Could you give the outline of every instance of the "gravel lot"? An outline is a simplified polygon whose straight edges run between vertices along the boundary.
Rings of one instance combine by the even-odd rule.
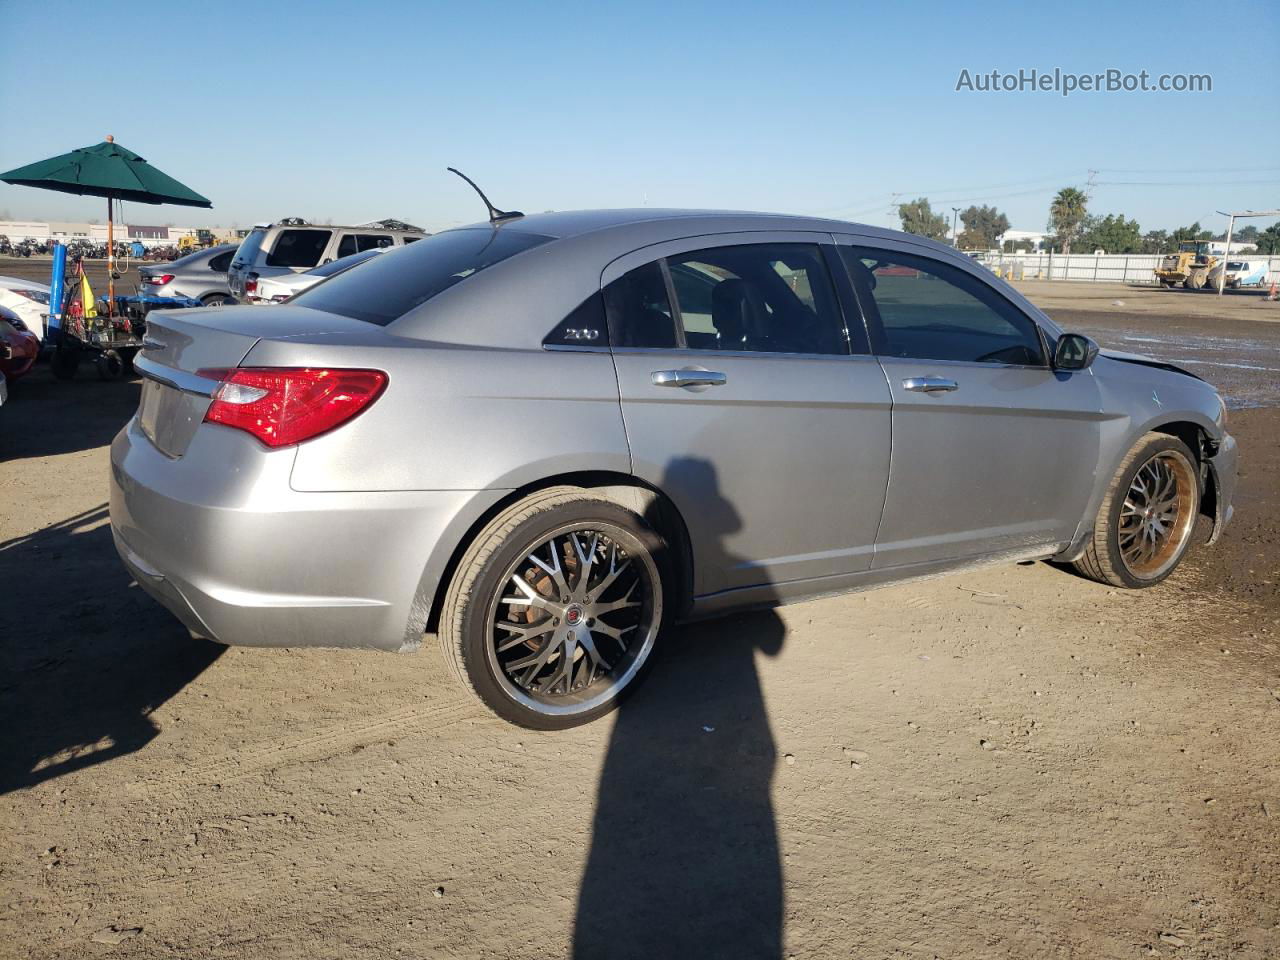
[[[1119,348],[1181,358],[1229,392],[1243,459],[1236,520],[1219,546],[1197,552],[1170,582],[1145,592],[1116,592],[1041,563],[988,569],[687,628],[673,638],[645,688],[609,721],[563,734],[531,734],[494,722],[455,687],[432,643],[416,655],[224,648],[193,639],[131,583],[115,557],[106,523],[107,443],[137,405],[137,382],[53,381],[45,368],[15,386],[0,416],[0,730],[0,955],[31,957],[211,958],[586,957],[1255,958],[1280,956],[1280,421],[1279,417],[1280,306],[1235,296],[1208,309],[1208,296],[1057,283],[1032,292],[1061,322]]]

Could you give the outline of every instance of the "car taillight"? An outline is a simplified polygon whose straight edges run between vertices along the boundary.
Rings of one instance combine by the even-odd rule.
[[[174,275],[168,274],[159,276],[151,275],[146,275],[142,277],[142,282],[147,284],[158,285],[163,285],[169,283],[174,279]]]
[[[245,280],[244,288],[245,294],[252,294],[256,292],[258,284],[258,275],[251,272]]]
[[[275,368],[236,368],[198,371],[200,376],[221,381],[203,420],[247,431],[267,446],[275,448],[303,442],[335,428],[355,417],[374,402],[385,388],[389,377],[382,371],[362,369]]]

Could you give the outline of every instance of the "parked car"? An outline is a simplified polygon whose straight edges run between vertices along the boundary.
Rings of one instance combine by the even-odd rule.
[[[28,373],[36,361],[40,348],[40,341],[15,312],[4,307],[0,307],[0,374],[5,380],[12,382]]]
[[[327,226],[288,224],[257,225],[243,239],[230,264],[229,283],[232,296],[245,303],[257,295],[257,283],[263,279],[303,272],[353,254],[383,247],[399,247],[423,238],[427,234],[416,230],[400,230],[369,226]]]
[[[225,244],[195,251],[169,263],[141,265],[138,269],[141,281],[141,291],[144,295],[163,297],[184,297],[200,301],[209,307],[236,303],[228,285],[227,273],[237,248],[237,244]]]
[[[1226,288],[1235,288],[1245,286],[1265,286],[1268,282],[1268,258],[1250,260],[1221,260],[1208,272],[1207,285],[1216,290],[1221,289],[1225,281]]]
[[[393,248],[389,247],[379,247],[343,257],[302,273],[289,273],[275,277],[263,278],[257,282],[255,291],[246,298],[250,304],[276,304],[284,302],[302,291],[310,288],[323,280],[341,273]]]
[[[0,306],[11,311],[20,318],[29,332],[42,342],[45,336],[46,324],[46,316],[49,310],[50,294],[50,286],[28,279],[0,276]]]
[[[1211,385],[1169,363],[1105,351],[1060,327],[1011,287],[947,245],[881,228],[787,216],[642,210],[543,214],[444,232],[330,279],[270,312],[243,307],[158,313],[135,368],[145,377],[138,413],[112,442],[110,513],[117,549],[139,583],[199,635],[232,644],[412,649],[433,633],[464,683],[498,716],[532,728],[561,728],[598,718],[638,683],[670,623],[1000,561],[1053,558],[1113,587],[1146,587],[1168,578],[1186,553],[1198,514],[1207,514],[1216,540],[1231,515],[1237,456],[1222,400]]]

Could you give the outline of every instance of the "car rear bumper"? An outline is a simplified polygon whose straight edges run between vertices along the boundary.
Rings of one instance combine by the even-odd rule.
[[[177,616],[195,634],[232,645],[362,647],[396,651],[416,647],[451,544],[469,524],[468,515],[488,497],[465,491],[298,493],[288,487],[294,450],[268,451],[245,433],[212,425],[199,429],[182,458],[172,460],[154,447],[134,419],[116,436],[111,449],[110,515],[113,536],[120,556],[141,587]]]

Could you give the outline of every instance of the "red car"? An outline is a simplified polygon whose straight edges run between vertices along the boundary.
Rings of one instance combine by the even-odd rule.
[[[7,380],[12,381],[26,374],[35,363],[40,345],[38,338],[30,332],[21,319],[9,309],[0,306],[0,374]]]

